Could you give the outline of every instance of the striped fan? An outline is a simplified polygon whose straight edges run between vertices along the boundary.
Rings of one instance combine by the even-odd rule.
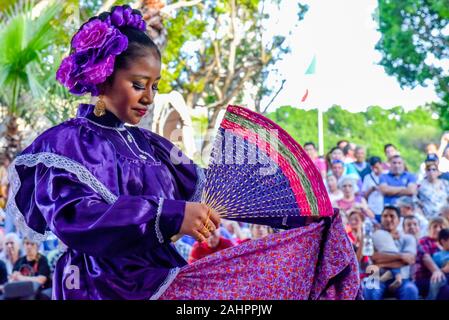
[[[228,106],[213,146],[201,202],[205,203],[218,212],[222,218],[239,220],[272,225],[272,221],[285,221],[287,217],[325,216],[329,216],[334,213],[320,174],[312,161],[298,143],[285,131],[268,118],[244,108],[236,106]]]

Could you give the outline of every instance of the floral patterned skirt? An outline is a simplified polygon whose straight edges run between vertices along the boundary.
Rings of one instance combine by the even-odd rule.
[[[331,218],[325,218],[319,222],[303,227],[273,234],[258,240],[245,242],[237,246],[217,252],[182,268],[171,283],[167,283],[166,290],[157,298],[161,299],[188,300],[252,300],[263,299],[267,300],[308,299],[354,299],[361,298],[360,283],[356,258],[353,249],[342,224],[340,216],[336,214]]]

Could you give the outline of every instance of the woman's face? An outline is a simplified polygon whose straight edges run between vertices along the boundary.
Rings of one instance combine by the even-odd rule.
[[[251,228],[252,239],[260,239],[268,235],[269,234],[268,227],[264,225],[253,225]]]
[[[34,256],[37,254],[38,250],[37,244],[33,242],[26,239],[24,241],[24,246],[26,255],[29,256]]]
[[[431,165],[426,168],[427,177],[429,181],[434,181],[439,178],[440,173],[436,165]]]
[[[331,154],[331,160],[342,160],[344,159],[344,155],[342,150],[340,149],[335,149]]]
[[[150,106],[153,102],[155,94],[158,89],[158,83],[161,77],[161,62],[156,53],[151,50],[147,50],[148,54],[138,58],[131,62],[127,69],[120,69],[116,70],[114,76],[112,84],[106,84],[103,92],[106,108],[122,121],[133,125],[138,124],[147,111]]]
[[[349,216],[348,222],[350,226],[353,230],[360,230],[362,227],[362,220],[359,214],[353,214]]]
[[[429,230],[429,234],[430,238],[434,239],[438,239],[438,233],[443,229],[443,225],[439,223],[434,223],[430,225]]]
[[[327,181],[328,185],[330,191],[334,191],[337,190],[337,180],[335,176],[331,175],[327,177]]]
[[[342,190],[345,197],[350,197],[354,195],[354,189],[353,184],[349,181],[344,181],[344,183],[342,185]]]

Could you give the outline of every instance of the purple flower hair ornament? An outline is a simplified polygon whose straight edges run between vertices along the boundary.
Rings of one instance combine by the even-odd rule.
[[[92,96],[97,96],[99,93],[97,85],[104,82],[112,73],[114,69],[115,57],[124,51],[128,46],[128,39],[118,28],[127,26],[135,28],[142,31],[146,31],[146,25],[141,15],[133,13],[131,8],[127,5],[123,6],[114,7],[110,15],[103,22],[100,18],[95,18],[86,23],[82,27],[74,36],[71,43],[72,50],[72,54],[62,60],[61,64],[56,73],[56,79],[69,90],[72,94],[81,95],[90,92]]]

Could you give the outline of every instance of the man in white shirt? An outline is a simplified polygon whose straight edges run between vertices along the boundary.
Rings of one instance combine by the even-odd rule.
[[[380,222],[380,217],[384,206],[384,202],[383,195],[379,189],[379,180],[380,176],[383,172],[382,162],[379,157],[371,157],[369,161],[371,168],[371,172],[364,177],[362,188],[362,192],[368,203],[368,207],[375,213],[377,222]]]

